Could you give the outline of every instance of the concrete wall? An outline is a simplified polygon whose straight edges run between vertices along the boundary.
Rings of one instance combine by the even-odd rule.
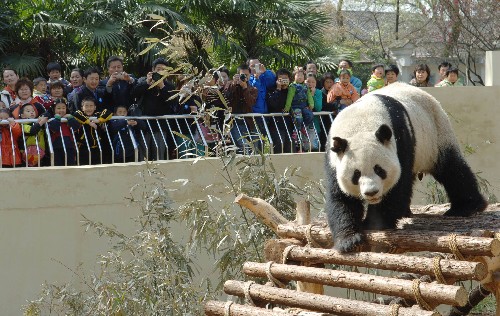
[[[4,315],[19,315],[21,306],[28,299],[35,299],[43,282],[60,283],[79,279],[62,264],[74,270],[81,262],[83,274],[96,269],[96,256],[108,249],[107,238],[97,238],[94,233],[85,233],[80,221],[82,216],[111,225],[125,232],[131,232],[135,229],[131,218],[137,215],[137,206],[128,206],[127,197],[132,186],[142,181],[138,174],[146,169],[143,164],[84,167],[16,169],[4,169],[0,171],[3,181],[0,209],[0,249],[1,257],[0,281],[0,304]],[[482,172],[483,177],[489,181],[495,194],[500,198],[500,148],[499,144],[500,130],[500,111],[498,111],[500,92],[498,87],[465,87],[461,88],[428,88],[427,90],[442,102],[450,116],[460,142],[471,145],[478,152],[467,157],[474,170]],[[195,165],[190,161],[169,161],[158,164],[158,168],[165,173],[169,182],[176,179],[189,179],[191,184],[171,194],[174,199],[180,201],[196,198],[206,198],[207,194],[224,197],[231,200],[217,171],[221,166],[219,160],[199,160]],[[271,159],[280,173],[288,166],[301,166],[301,176],[312,179],[321,179],[323,175],[322,164],[323,154],[276,155]],[[425,203],[418,191],[414,198],[414,203]],[[212,261],[204,259],[199,263],[210,268]],[[179,239],[187,234],[178,228]]]

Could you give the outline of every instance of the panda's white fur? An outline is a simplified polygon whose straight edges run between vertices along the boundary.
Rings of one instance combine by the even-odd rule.
[[[325,164],[327,180],[326,204],[325,208],[336,248],[342,251],[350,251],[363,240],[362,228],[376,229],[393,228],[399,218],[410,215],[410,204],[414,178],[419,173],[428,173],[433,175],[445,188],[451,203],[451,209],[444,215],[455,216],[468,216],[485,208],[487,204],[479,191],[475,177],[462,156],[448,117],[437,100],[421,89],[402,83],[394,83],[361,98],[338,114],[331,126],[326,147],[327,151]],[[367,213],[363,222],[363,204],[367,204]]]

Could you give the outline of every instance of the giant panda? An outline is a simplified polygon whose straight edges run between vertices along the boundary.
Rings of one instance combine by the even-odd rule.
[[[395,83],[364,96],[338,114],[331,126],[328,137],[325,163],[326,187],[325,211],[336,249],[342,252],[350,252],[364,242],[363,229],[389,229],[395,228],[399,218],[411,216],[410,207],[414,180],[419,173],[429,173],[445,187],[451,206],[444,216],[469,216],[486,208],[487,203],[479,191],[476,179],[461,153],[458,143],[446,114],[436,99],[422,89],[401,83]]]

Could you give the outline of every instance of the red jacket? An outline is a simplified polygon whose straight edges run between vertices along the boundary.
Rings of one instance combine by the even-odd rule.
[[[9,126],[10,125],[0,125],[1,135],[2,138],[1,143],[1,147],[2,165],[7,166],[11,166],[18,165],[22,163],[21,156],[17,143],[18,143],[18,139],[21,135],[22,132],[21,127],[18,123],[14,123],[16,124],[10,129]],[[10,130],[12,129],[12,139],[11,134]],[[13,154],[13,146],[14,148],[14,157]],[[15,163],[13,162],[15,157]]]

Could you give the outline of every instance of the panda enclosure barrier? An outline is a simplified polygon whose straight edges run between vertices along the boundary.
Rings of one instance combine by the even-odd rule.
[[[211,316],[278,315],[395,315],[406,316],[415,315],[442,315],[434,309],[439,305],[450,305],[447,316],[466,315],[489,294],[496,296],[496,316],[500,316],[500,203],[490,205],[484,212],[468,218],[446,218],[441,216],[449,205],[430,205],[423,207],[412,207],[413,217],[401,219],[396,230],[366,232],[367,244],[357,252],[342,254],[332,249],[333,244],[330,231],[325,221],[318,220],[311,223],[308,202],[297,202],[297,218],[291,222],[286,219],[272,206],[263,200],[241,194],[234,201],[253,212],[262,222],[273,230],[279,238],[266,241],[264,249],[266,263],[246,262],[243,266],[243,272],[249,277],[268,278],[266,285],[232,280],[225,281],[224,293],[246,299],[246,305],[229,302],[208,301],[205,305],[205,315]],[[358,300],[340,298],[324,295],[324,285],[346,289],[363,291],[377,294],[378,298],[370,302]],[[358,272],[361,269],[377,269],[394,271],[400,274],[389,277]],[[353,272],[325,268],[325,263],[353,267]],[[473,285],[469,292],[461,283],[471,280]],[[296,281],[296,291],[287,287],[288,281]]]

